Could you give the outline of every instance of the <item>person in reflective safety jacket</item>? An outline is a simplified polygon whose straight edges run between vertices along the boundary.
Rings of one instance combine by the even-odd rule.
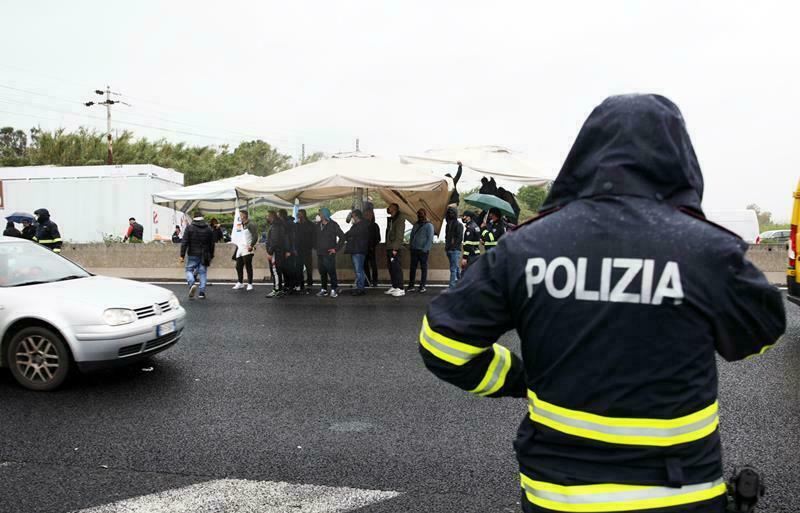
[[[57,253],[61,253],[62,243],[62,239],[57,224],[51,220],[49,211],[44,208],[39,208],[34,213],[37,217],[36,231],[33,240]]]
[[[785,332],[785,313],[781,295],[745,257],[747,246],[738,236],[705,220],[701,207],[703,180],[680,110],[665,97],[650,95],[609,97],[591,113],[580,132],[538,218],[503,236],[495,249],[482,256],[458,284],[433,300],[423,321],[419,349],[426,367],[441,379],[479,396],[527,398],[528,410],[520,426],[515,444],[521,474],[522,506],[525,512],[558,511],[581,512],[610,511],[723,512],[726,500],[720,447],[715,352],[730,361],[764,353]],[[500,336],[515,328],[521,340],[521,358],[496,342]]]

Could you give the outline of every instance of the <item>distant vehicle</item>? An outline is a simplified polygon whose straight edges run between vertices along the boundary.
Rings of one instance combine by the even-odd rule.
[[[796,270],[798,243],[797,239],[798,233],[798,224],[800,224],[800,181],[794,193],[793,208],[790,227],[788,250],[787,283],[787,299],[796,304],[800,305],[800,277],[797,276]]]
[[[0,237],[0,367],[8,367],[16,380],[23,386],[33,390],[50,391],[61,386],[75,366],[83,372],[133,363],[169,348],[180,339],[184,328],[185,311],[172,291],[144,283],[93,275],[71,261],[37,244],[16,238]]]
[[[708,211],[705,212],[707,219],[737,234],[746,242],[750,244],[754,244],[758,243],[759,231],[758,219],[755,211],[749,210]]]
[[[790,238],[790,230],[770,230],[772,231],[767,231],[760,234],[758,244],[784,244],[788,242]]]

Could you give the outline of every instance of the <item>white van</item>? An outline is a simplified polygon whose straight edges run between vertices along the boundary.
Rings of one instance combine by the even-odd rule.
[[[707,211],[705,213],[708,220],[720,225],[737,234],[747,243],[754,244],[758,242],[760,230],[757,216],[755,211],[747,209],[747,210]]]

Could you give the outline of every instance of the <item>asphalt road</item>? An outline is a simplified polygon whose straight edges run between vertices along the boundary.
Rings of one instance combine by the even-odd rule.
[[[65,390],[49,394],[27,392],[16,385],[7,370],[0,370],[0,512],[66,512],[101,506],[121,500],[219,480],[271,481],[395,492],[400,494],[357,510],[361,513],[519,511],[519,485],[511,441],[526,410],[524,400],[480,400],[440,382],[422,368],[415,341],[425,304],[439,290],[431,289],[425,297],[390,298],[374,291],[367,297],[265,299],[263,286],[252,293],[230,291],[227,286],[211,286],[208,301],[187,303],[188,329],[182,342],[145,365],[76,378]],[[735,364],[720,363],[722,426],[727,466],[752,462],[767,474],[768,493],[762,511],[800,511],[800,345],[800,309],[788,303],[789,329],[782,343],[762,357]],[[519,345],[514,335],[503,341],[513,349]]]

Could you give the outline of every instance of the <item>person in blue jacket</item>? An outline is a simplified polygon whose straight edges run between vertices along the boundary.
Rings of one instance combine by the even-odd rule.
[[[410,247],[410,269],[409,284],[406,292],[413,292],[426,293],[428,266],[428,257],[433,244],[434,230],[432,223],[427,218],[427,212],[423,209],[417,210],[417,221],[413,226],[410,235],[409,243]],[[415,284],[416,272],[418,265],[421,269],[421,275],[419,288],[415,290]]]
[[[527,397],[527,407],[514,444],[520,469],[522,508],[524,512],[597,512],[624,511],[722,513],[727,505],[719,429],[717,353],[730,362],[766,352],[787,328],[782,294],[744,257],[748,245],[736,235],[706,220],[701,207],[704,180],[680,110],[668,99],[655,95],[612,96],[595,108],[583,126],[537,218],[502,237],[495,248],[480,258],[454,289],[447,289],[430,303],[419,337],[419,350],[428,369],[443,380],[481,397]],[[500,336],[514,329],[521,340],[519,357],[497,342]]]

